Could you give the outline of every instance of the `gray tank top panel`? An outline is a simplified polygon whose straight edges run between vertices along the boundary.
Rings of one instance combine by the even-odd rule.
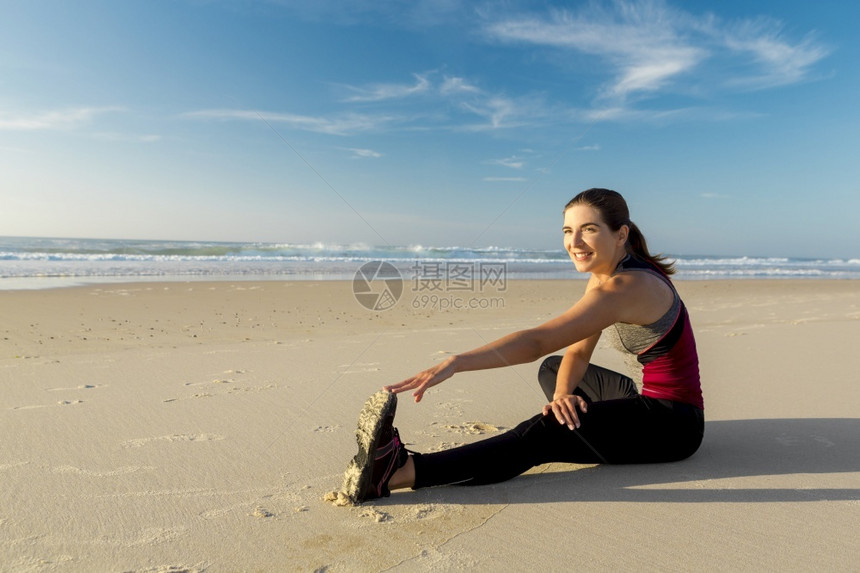
[[[624,350],[634,354],[638,354],[651,347],[665,335],[674,324],[680,312],[681,300],[677,293],[673,288],[673,301],[671,307],[660,319],[649,325],[637,325],[626,323],[615,323],[615,328]],[[636,272],[631,270],[626,272]]]

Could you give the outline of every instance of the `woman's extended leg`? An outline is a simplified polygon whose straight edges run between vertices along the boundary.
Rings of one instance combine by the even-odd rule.
[[[413,488],[455,484],[474,485],[494,483],[510,479],[535,466],[550,462],[623,464],[668,462],[683,459],[695,452],[702,438],[703,422],[701,411],[691,406],[648,398],[639,397],[593,403],[581,417],[582,426],[574,431],[558,423],[553,415],[537,415],[500,435],[445,451],[412,456],[415,476]]]
[[[589,411],[581,415],[582,427],[573,431],[558,423],[553,416],[537,415],[505,433],[467,445],[440,452],[414,455],[392,480],[394,487],[422,487],[451,484],[476,485],[505,481],[537,465],[552,462],[585,463],[635,463],[673,461],[688,457],[696,450],[701,440],[703,425],[701,411],[687,405],[643,397],[638,394],[633,379],[591,364],[576,392],[589,402]],[[540,384],[550,400],[555,387],[555,378],[561,357],[549,357],[542,365],[539,372]]]

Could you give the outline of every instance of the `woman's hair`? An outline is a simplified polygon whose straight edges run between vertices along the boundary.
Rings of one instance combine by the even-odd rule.
[[[617,232],[625,224],[630,229],[625,247],[627,252],[635,257],[652,263],[668,275],[675,274],[674,262],[667,262],[666,256],[649,254],[646,241],[638,227],[630,220],[628,207],[623,197],[617,191],[599,188],[593,188],[584,191],[575,196],[564,208],[565,213],[571,206],[583,204],[590,206],[599,211],[603,220],[613,232]]]

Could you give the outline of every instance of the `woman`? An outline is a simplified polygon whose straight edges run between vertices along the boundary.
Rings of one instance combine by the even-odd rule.
[[[590,189],[578,195],[564,207],[564,246],[578,271],[591,273],[583,297],[569,310],[542,325],[514,333],[479,348],[452,357],[397,384],[390,385],[369,400],[361,414],[358,436],[359,451],[348,469],[344,492],[354,503],[389,495],[390,490],[452,484],[476,485],[505,481],[537,465],[552,462],[625,464],[678,461],[694,454],[701,442],[705,426],[696,347],[687,312],[668,276],[674,272],[673,265],[650,253],[639,229],[630,220],[626,203],[620,194],[607,189]],[[507,432],[479,442],[436,453],[421,454],[406,451],[393,424],[397,393],[411,390],[417,403],[428,389],[460,372],[488,369],[533,361],[566,347],[563,356],[551,356],[542,363],[537,376],[548,401],[540,413]],[[643,385],[641,395],[630,378],[589,363],[602,331],[613,324],[625,349],[643,363]]]

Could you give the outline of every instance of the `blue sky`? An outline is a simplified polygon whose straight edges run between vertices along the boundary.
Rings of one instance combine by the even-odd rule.
[[[561,247],[561,207],[579,190],[600,185],[621,191],[654,251],[685,254],[857,257],[860,253],[860,131],[857,4],[832,1],[712,2],[615,1],[605,2],[222,1],[217,0],[0,3],[0,235],[453,246]]]

